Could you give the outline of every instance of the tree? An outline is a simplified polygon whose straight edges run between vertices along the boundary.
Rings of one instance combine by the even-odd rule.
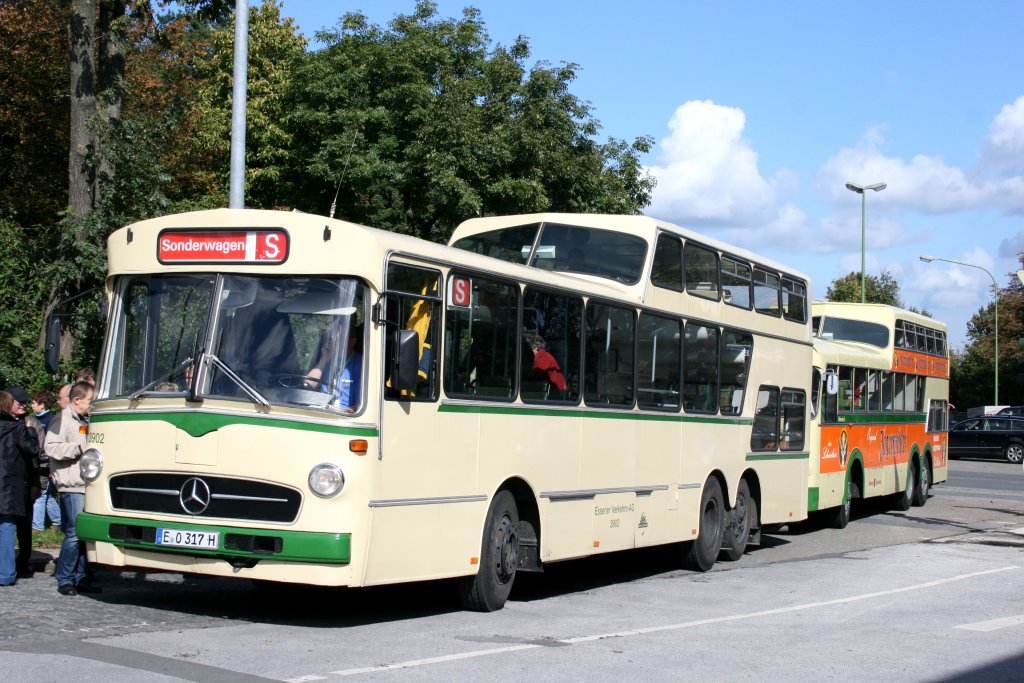
[[[0,212],[26,228],[52,224],[54,216],[66,206],[67,180],[62,171],[67,157],[68,108],[67,103],[67,49],[65,12],[52,0],[21,0],[0,3],[0,45],[4,45],[4,57],[0,62],[0,88],[4,94],[0,101],[0,156],[4,161],[0,166]],[[30,244],[45,236],[29,233],[26,229],[22,244]]]
[[[883,270],[880,276],[866,275],[864,288],[865,294],[864,298],[866,303],[880,303],[902,308],[903,303],[900,297],[899,284],[889,271]],[[827,290],[826,299],[832,302],[861,302],[861,279],[859,271],[850,273],[834,280]]]
[[[995,332],[995,304],[991,302],[978,310],[967,323],[967,342],[963,351],[954,356],[951,371],[951,401],[961,407],[989,405],[994,398]],[[1017,341],[1024,338],[1024,286],[1014,273],[1008,273],[1009,285],[997,292],[999,304],[999,363],[1000,369],[999,400],[1001,404],[1024,404],[1024,350]],[[1024,269],[1024,254],[1018,254],[1020,265]]]
[[[642,137],[631,143],[613,140],[601,145],[593,139],[599,129],[589,104],[569,92],[578,67],[573,64],[525,66],[530,46],[522,36],[510,47],[492,46],[478,11],[468,7],[460,20],[438,18],[435,4],[420,0],[411,15],[397,16],[386,29],[368,23],[361,13],[346,14],[335,31],[317,34],[326,47],[308,56],[293,80],[287,125],[293,137],[292,176],[297,178],[291,205],[310,211],[325,211],[337,193],[342,218],[444,242],[456,224],[468,216],[552,210],[638,212],[649,203],[653,180],[642,168],[638,157],[650,148],[651,138]]]

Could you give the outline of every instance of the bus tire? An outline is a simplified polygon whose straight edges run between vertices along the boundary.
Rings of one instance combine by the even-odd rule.
[[[459,582],[460,599],[464,608],[475,611],[488,612],[499,610],[504,606],[512,587],[518,562],[518,542],[517,527],[519,520],[515,499],[510,491],[502,490],[494,497],[485,520],[479,570],[476,575],[462,578]]]
[[[700,509],[699,528],[697,538],[684,544],[683,559],[685,566],[691,570],[705,572],[713,567],[722,545],[725,524],[723,495],[718,480],[712,476],[706,481],[702,494]]]
[[[925,505],[928,499],[931,485],[930,471],[927,463],[925,462],[920,464],[917,470],[918,477],[913,499],[913,505],[917,507],[921,507]]]
[[[851,519],[852,503],[852,497],[849,484],[847,482],[846,491],[843,500],[840,506],[832,509],[829,520],[829,527],[837,529],[845,529]]]
[[[741,480],[737,492],[736,505],[728,514],[728,524],[725,528],[721,551],[718,555],[720,559],[728,561],[738,561],[745,552],[751,529],[757,521],[757,505],[751,496],[746,480]]]
[[[917,479],[915,463],[912,459],[908,464],[905,488],[902,493],[896,495],[894,508],[899,511],[905,511],[909,509],[916,494],[916,479]]]

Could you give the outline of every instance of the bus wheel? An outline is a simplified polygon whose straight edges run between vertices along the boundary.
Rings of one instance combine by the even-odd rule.
[[[852,496],[850,490],[849,483],[847,483],[846,492],[844,496],[842,504],[832,510],[831,517],[829,521],[832,528],[839,529],[844,529],[848,524],[851,518],[852,502]]]
[[[515,499],[509,491],[501,491],[495,497],[489,509],[485,523],[479,570],[476,575],[460,579],[459,590],[462,605],[467,609],[483,612],[497,611],[503,607],[512,588],[518,561],[518,538],[516,529],[519,520]]]
[[[732,511],[728,513],[729,519],[724,534],[721,551],[718,556],[725,561],[738,561],[745,552],[751,529],[757,520],[757,505],[751,496],[746,480],[741,480],[737,494],[736,504]]]
[[[915,480],[917,479],[916,470],[913,460],[908,462],[908,467],[906,479],[906,485],[904,491],[896,496],[895,509],[899,511],[905,511],[909,509],[916,494]]]
[[[698,537],[693,541],[687,542],[684,546],[684,564],[690,569],[703,572],[712,568],[721,548],[724,530],[724,503],[720,484],[715,477],[710,477],[706,482],[701,499]]]
[[[922,463],[917,470],[918,478],[913,499],[913,505],[919,507],[924,506],[928,498],[931,484],[929,468],[927,463]]]

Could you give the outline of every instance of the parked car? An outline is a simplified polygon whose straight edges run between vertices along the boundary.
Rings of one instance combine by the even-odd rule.
[[[1008,416],[993,416],[970,418],[954,425],[950,429],[948,435],[949,459],[956,459],[963,456],[978,457],[1001,457],[1012,463],[1021,463],[1024,459],[1024,417]]]
[[[1024,416],[1024,405],[1020,405],[1016,406],[1009,406],[1002,409],[996,414],[1002,416],[1004,415],[1011,416]]]

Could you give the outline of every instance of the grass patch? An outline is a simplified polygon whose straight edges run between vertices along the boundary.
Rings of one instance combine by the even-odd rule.
[[[48,548],[59,547],[63,539],[63,534],[58,526],[52,526],[42,531],[32,533],[32,546],[35,548]]]

